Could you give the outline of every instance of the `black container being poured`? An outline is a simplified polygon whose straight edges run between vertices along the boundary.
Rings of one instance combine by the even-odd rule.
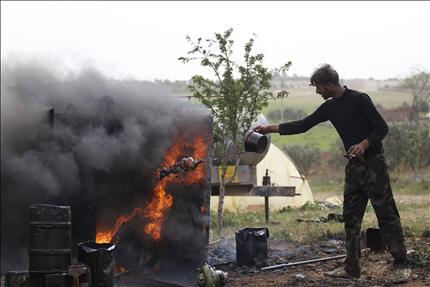
[[[245,146],[245,151],[248,152],[253,152],[261,154],[265,151],[269,141],[268,140],[267,136],[257,132],[253,130],[247,135],[246,135],[244,144]]]

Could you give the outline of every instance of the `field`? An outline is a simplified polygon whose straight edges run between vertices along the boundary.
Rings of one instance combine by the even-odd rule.
[[[309,87],[305,88],[288,89],[289,94],[287,98],[282,100],[272,102],[263,110],[263,114],[265,114],[271,110],[287,107],[291,107],[304,110],[305,112],[310,113],[324,101],[321,96],[315,93],[315,87]],[[382,105],[383,108],[388,109],[400,106],[405,102],[409,104],[412,102],[412,93],[401,91],[363,91],[363,92],[367,93],[371,98],[375,105]]]

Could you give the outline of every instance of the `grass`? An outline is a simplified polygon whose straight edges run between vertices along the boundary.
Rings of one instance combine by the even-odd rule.
[[[333,239],[344,239],[343,223],[335,222],[305,222],[311,220],[317,220],[322,217],[326,218],[329,213],[342,213],[342,207],[327,209],[318,204],[310,204],[298,209],[285,207],[282,211],[271,211],[270,216],[270,222],[268,226],[271,239],[302,242],[307,245],[320,240]],[[418,180],[409,173],[402,173],[397,175],[398,179],[392,183],[394,195],[401,218],[406,237],[430,237],[430,182],[429,178]],[[224,212],[224,222],[223,237],[233,238],[235,231],[247,227],[265,227],[264,212],[247,212],[241,211],[236,213],[230,212]],[[309,181],[315,200],[320,201],[333,196],[342,198],[343,188],[343,175],[339,172],[330,177],[324,176],[310,177]],[[363,220],[362,229],[377,226],[376,216],[369,202]],[[211,224],[211,240],[216,239],[215,231],[217,225]],[[216,224],[217,220],[216,211],[211,211],[211,222]]]
[[[342,196],[343,192],[344,184],[344,177],[343,173],[339,172],[329,175],[331,176],[324,175],[320,175],[310,176],[307,178],[313,193],[316,200],[322,200],[330,196]]]
[[[273,143],[280,147],[286,147],[288,152],[288,147],[291,147],[295,145],[306,146],[306,145],[311,146],[315,148],[319,148],[321,152],[326,152],[331,151],[339,138],[339,137],[335,129],[329,124],[320,124],[307,132],[303,134],[283,136],[276,134],[271,135]]]
[[[430,168],[428,167],[417,172],[412,174],[408,177],[406,177],[400,172],[396,172],[391,174],[392,181],[394,186],[397,193],[406,194],[425,194],[430,195]]]

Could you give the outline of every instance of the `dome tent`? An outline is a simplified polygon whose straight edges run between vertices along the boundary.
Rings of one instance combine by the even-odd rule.
[[[295,187],[296,196],[292,197],[278,196],[271,196],[269,199],[269,210],[274,211],[287,207],[300,207],[308,203],[314,202],[311,190],[307,180],[301,176],[297,168],[291,158],[283,151],[274,144],[271,143],[267,153],[261,161],[256,164],[256,171],[257,185],[262,185],[262,180],[268,168],[272,186],[290,186]],[[224,200],[224,210],[232,211],[245,210],[249,211],[264,210],[264,197],[260,196],[236,195],[230,195],[227,188]],[[213,195],[210,200],[210,205],[212,210],[217,210],[218,204],[218,195]]]

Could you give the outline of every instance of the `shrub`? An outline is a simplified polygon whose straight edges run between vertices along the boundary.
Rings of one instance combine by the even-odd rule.
[[[426,123],[420,123],[403,122],[399,123],[389,123],[389,132],[384,141],[384,144],[391,168],[396,169],[402,167],[406,167],[411,169],[415,172],[416,170],[430,165],[430,139],[429,132],[430,126]]]
[[[304,110],[290,108],[286,107],[288,108],[274,110],[270,111],[267,115],[268,118],[270,122],[272,122],[276,123],[281,122],[292,121],[302,119],[308,115],[303,111]]]
[[[306,176],[310,174],[312,170],[318,168],[321,164],[321,153],[319,149],[308,146],[304,146],[294,145],[287,148],[284,145],[283,149],[288,152],[289,156],[292,158],[298,169],[300,173]]]

